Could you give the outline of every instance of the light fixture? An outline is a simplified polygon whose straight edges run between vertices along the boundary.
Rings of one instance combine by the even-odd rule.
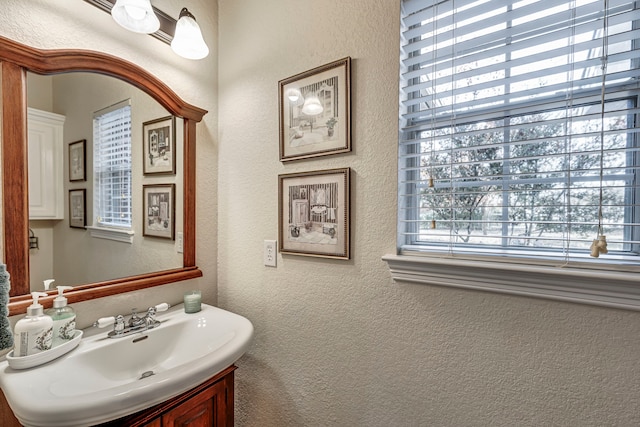
[[[323,107],[320,102],[319,98],[315,94],[310,96],[306,97],[301,111],[306,115],[312,116],[320,114],[323,112]]]
[[[295,103],[299,101],[302,96],[300,90],[294,88],[287,90],[287,95],[290,102]]]
[[[150,0],[83,0],[86,2],[112,15],[118,24],[129,30],[142,33],[146,33],[171,46],[173,51],[180,56],[189,59],[201,59],[209,55],[209,49],[204,40],[199,26],[194,17],[186,8],[182,8],[178,21],[150,4]],[[153,26],[142,26],[148,20],[153,22]]]
[[[115,4],[111,10],[111,14],[114,20],[121,26],[133,32],[149,34],[156,32],[160,27],[160,23],[151,6],[150,0],[117,0]]]
[[[209,49],[204,40],[199,26],[196,21],[194,16],[184,7],[180,13],[179,18],[176,24],[175,34],[171,43],[171,47],[174,52],[180,56],[189,59],[201,59],[205,57],[209,54]]]

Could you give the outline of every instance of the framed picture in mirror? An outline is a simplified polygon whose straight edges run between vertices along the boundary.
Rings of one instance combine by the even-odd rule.
[[[175,130],[175,116],[168,116],[143,123],[143,171],[144,175],[159,174],[175,174],[176,169]]]
[[[73,190],[69,190],[69,226],[73,228],[86,228],[86,189],[75,189]]]
[[[279,175],[279,249],[281,253],[329,258],[350,259],[350,168],[340,168],[327,170]]]
[[[69,143],[69,181],[73,182],[76,181],[86,181],[86,141],[85,139]]]
[[[175,229],[175,184],[156,184],[154,185],[143,185],[143,192],[144,215],[143,236],[159,237],[173,240]]]

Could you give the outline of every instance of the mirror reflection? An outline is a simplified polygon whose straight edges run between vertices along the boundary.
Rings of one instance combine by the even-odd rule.
[[[74,286],[182,267],[183,259],[180,246],[182,230],[183,119],[171,119],[169,112],[144,92],[118,79],[99,74],[75,72],[50,76],[27,73],[29,152],[29,226],[33,237],[37,238],[37,247],[29,250],[30,290],[42,290],[44,280],[55,279],[54,285]],[[124,105],[130,105],[130,152],[114,160],[119,166],[111,165],[101,171],[97,166],[110,155],[96,149],[96,138],[109,140],[110,131],[101,135],[93,126],[102,113],[114,111]],[[114,175],[113,170],[124,165],[129,168],[129,174]],[[107,147],[106,152],[123,151],[121,146]]]

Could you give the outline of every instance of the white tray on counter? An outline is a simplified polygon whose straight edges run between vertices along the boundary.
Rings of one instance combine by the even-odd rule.
[[[41,365],[57,358],[69,352],[78,346],[83,334],[83,330],[76,330],[72,339],[49,350],[28,356],[13,357],[14,349],[6,355],[6,359],[10,367],[14,369],[25,369]]]

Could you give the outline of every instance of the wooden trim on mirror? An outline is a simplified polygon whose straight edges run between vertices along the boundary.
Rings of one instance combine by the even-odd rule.
[[[118,78],[142,90],[158,102],[172,114],[184,119],[184,177],[183,230],[184,234],[183,267],[178,269],[156,272],[109,281],[78,286],[65,294],[71,304],[77,302],[200,277],[203,273],[196,266],[195,220],[196,195],[196,125],[208,111],[186,103],[165,84],[142,68],[121,58],[98,52],[83,50],[44,50],[33,48],[0,36],[0,51],[2,126],[3,218],[4,260],[11,275],[12,292],[9,307],[9,315],[24,314],[29,303],[29,283],[27,139],[27,114],[26,71],[47,75],[68,72],[94,72]],[[39,300],[46,307],[50,307],[56,291],[49,291],[50,296]]]
[[[100,52],[84,50],[42,50],[21,44],[6,38],[0,37],[0,61],[10,62],[38,74],[48,75],[66,72],[94,72],[111,76],[122,80],[140,89],[152,97],[174,115],[199,122],[207,111],[186,103],[165,84],[156,77],[142,68],[124,59]]]
[[[183,249],[183,258],[185,265],[195,265],[196,247],[196,215],[195,211],[196,199],[196,149],[195,145],[196,135],[196,122],[185,118],[184,123],[184,138],[183,169],[184,173],[183,194],[183,198],[184,206],[189,206],[193,208],[184,208],[183,227],[183,234],[184,238]],[[193,141],[193,144],[187,144],[186,141]]]
[[[139,275],[111,281],[100,282],[91,284],[74,287],[72,291],[65,292],[65,295],[68,299],[69,303],[75,303],[108,296],[147,288],[170,283],[202,277],[202,272],[195,266],[193,267],[176,269]],[[25,313],[27,308],[32,302],[30,295],[19,295],[21,296],[12,297],[9,305],[10,311],[10,315],[16,314]],[[55,291],[49,291],[50,297],[38,299],[44,307],[51,307],[53,300],[58,293]]]
[[[29,284],[29,249],[28,238],[29,222],[28,201],[27,138],[26,71],[18,65],[2,61],[2,181],[3,213],[4,261],[7,266],[11,266],[10,270],[12,286],[11,295],[15,295],[15,290],[23,289],[24,284]]]

